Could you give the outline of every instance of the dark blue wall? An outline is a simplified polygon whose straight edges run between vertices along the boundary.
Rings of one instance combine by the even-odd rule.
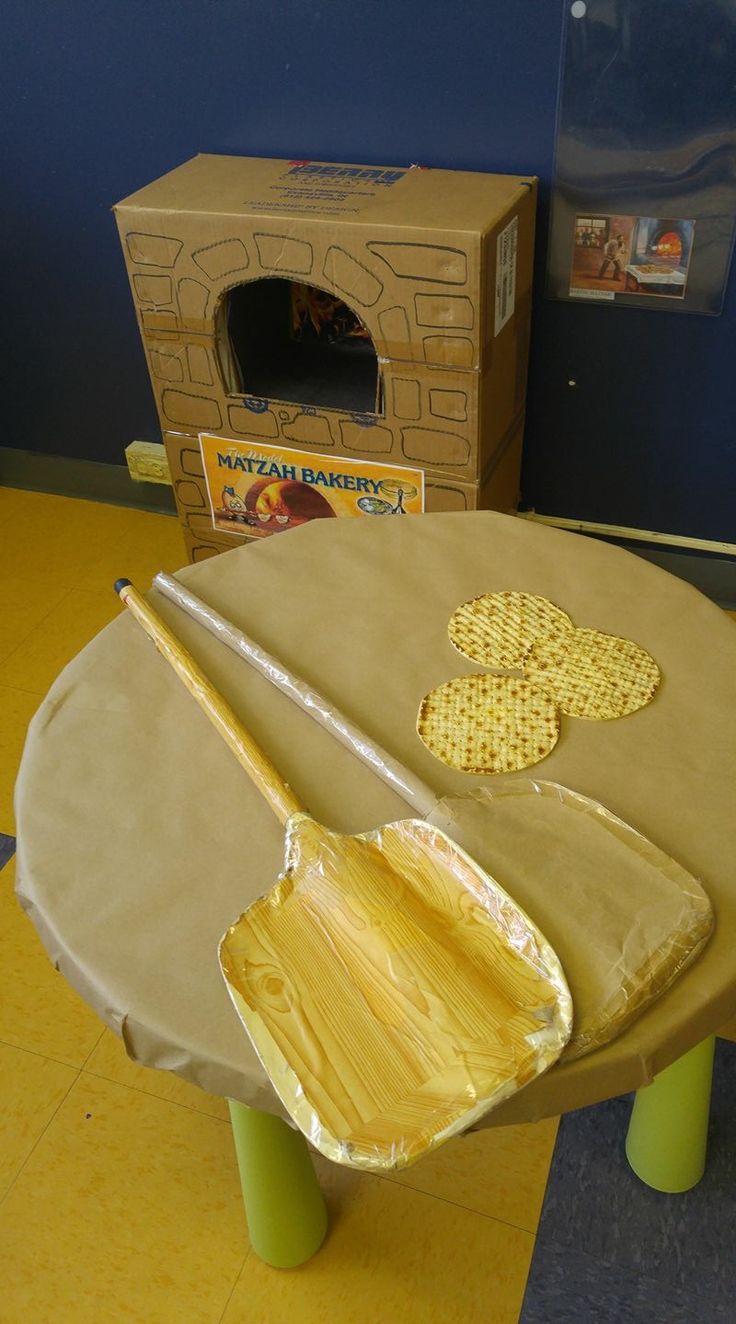
[[[734,419],[736,415],[736,311],[732,278],[722,318],[692,317],[546,302],[541,296],[548,197],[551,176],[562,6],[557,0],[466,0],[458,6],[439,0],[27,0],[10,0],[3,13],[5,63],[0,99],[6,154],[4,220],[9,229],[3,278],[6,446],[119,463],[130,439],[160,436],[110,206],[121,198],[199,151],[534,173],[542,178],[537,281],[523,501],[547,513],[734,541]]]

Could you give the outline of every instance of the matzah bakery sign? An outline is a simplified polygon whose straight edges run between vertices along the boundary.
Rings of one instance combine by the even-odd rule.
[[[213,527],[218,531],[246,537],[265,537],[316,519],[342,517],[372,517],[422,513],[424,509],[424,474],[421,470],[290,449],[244,440],[232,440],[201,433],[199,438]]]

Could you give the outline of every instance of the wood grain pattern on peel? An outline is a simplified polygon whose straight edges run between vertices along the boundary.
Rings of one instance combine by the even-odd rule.
[[[300,1106],[319,1120],[321,1150],[339,1161],[377,1170],[409,1165],[455,1129],[469,1124],[469,1113],[520,1088],[560,1054],[565,1016],[559,1005],[559,989],[546,972],[532,928],[520,927],[523,956],[512,944],[486,875],[445,835],[425,822],[407,820],[355,838],[330,832],[306,816],[297,816],[290,824],[284,874],[274,889],[248,909],[222,939],[221,963],[258,1052],[289,1111],[296,1117]]]
[[[506,773],[532,766],[552,751],[559,736],[559,716],[556,704],[542,689],[521,678],[480,673],[452,679],[435,688],[422,700],[417,720],[417,732],[429,751],[450,766],[472,773]]]
[[[452,615],[448,627],[449,640],[460,653],[486,667],[505,669],[520,667],[535,640],[540,637],[555,638],[573,629],[573,622],[567,614],[546,598],[523,592],[504,591],[480,596],[462,604]]]
[[[525,677],[546,691],[566,715],[595,720],[606,720],[621,717],[636,711],[651,701],[661,681],[661,672],[651,655],[631,640],[589,629],[578,628],[561,637],[536,639],[523,665]]]

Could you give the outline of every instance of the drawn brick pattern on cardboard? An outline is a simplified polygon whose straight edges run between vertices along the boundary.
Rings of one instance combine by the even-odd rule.
[[[465,508],[473,508],[505,454],[509,477],[509,438],[518,435],[523,416],[531,290],[535,181],[517,177],[446,171],[400,170],[201,155],[118,205],[115,210],[163,433],[194,437],[201,432],[425,468],[429,509],[434,474],[438,503],[446,491],[451,509],[462,492]],[[234,389],[226,313],[232,291],[248,282],[301,281],[344,301],[368,332],[377,356],[378,388],[374,410],[297,403],[248,392],[247,364],[240,389]],[[514,231],[514,306],[498,334],[499,235]],[[514,481],[502,483],[501,509],[514,509],[518,499],[518,466]],[[185,526],[189,506],[177,494],[179,511]]]

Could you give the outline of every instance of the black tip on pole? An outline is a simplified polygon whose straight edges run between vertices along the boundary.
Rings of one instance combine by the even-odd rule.
[[[120,578],[114,582],[114,590],[117,595],[121,594],[122,589],[129,586],[132,586],[130,580],[126,578]]]

